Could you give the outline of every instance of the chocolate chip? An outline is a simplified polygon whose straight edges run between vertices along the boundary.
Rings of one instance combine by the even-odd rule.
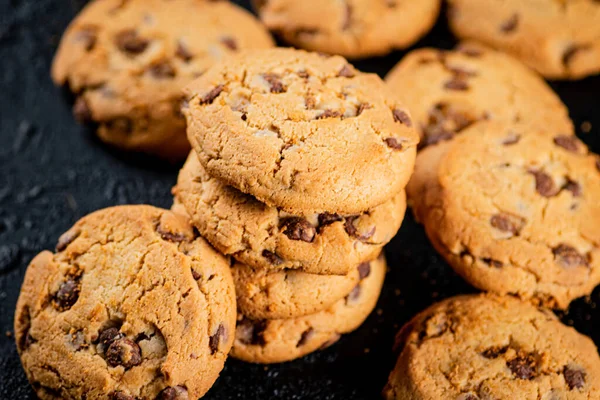
[[[367,103],[362,103],[357,107],[356,116],[357,116],[361,115],[365,110],[370,109],[373,107],[373,106]]]
[[[317,116],[316,117],[317,120],[331,118],[338,118],[342,116],[342,114],[341,112],[336,110],[336,111],[329,109],[327,109]]]
[[[181,41],[178,41],[175,55],[186,63],[192,60],[193,56],[192,54],[187,48]]]
[[[213,102],[220,94],[224,89],[224,85],[219,85],[212,89],[202,97],[200,99],[200,103],[201,105],[212,104]]]
[[[348,305],[355,302],[360,298],[361,292],[361,287],[358,283],[346,297],[345,299],[346,301],[347,306]]]
[[[552,249],[552,251],[556,261],[565,267],[572,267],[583,266],[588,267],[589,263],[588,258],[578,252],[575,248],[569,245],[563,243],[559,245]]]
[[[597,158],[595,162],[596,169],[597,169],[599,173],[600,171],[600,158]]]
[[[375,226],[371,228],[368,232],[362,233],[359,232],[354,223],[360,216],[347,216],[344,226],[346,231],[349,235],[354,237],[362,241],[365,241],[369,239],[374,235],[375,231]]]
[[[80,230],[76,229],[78,230],[69,230],[59,237],[58,242],[56,246],[56,250],[57,252],[61,252],[65,250],[68,246],[70,244],[81,234]]]
[[[403,147],[402,142],[395,138],[385,138],[384,141],[388,147],[393,148],[391,149],[399,151],[403,149]]]
[[[83,44],[85,50],[89,52],[95,47],[97,40],[97,32],[96,28],[90,27],[85,27],[78,31],[75,37],[77,41]]]
[[[505,33],[509,33],[514,31],[517,29],[519,22],[519,18],[518,14],[515,13],[506,21],[500,26],[501,31]]]
[[[135,400],[135,398],[124,393],[125,392],[118,391],[114,391],[109,394],[109,399],[112,400]]]
[[[522,218],[517,216],[504,213],[491,216],[490,223],[494,228],[504,232],[509,232],[516,236],[518,235],[525,224],[525,220]]]
[[[98,344],[101,348],[102,353],[116,340],[123,338],[124,336],[119,330],[118,328],[113,327],[103,330],[98,337]]]
[[[540,170],[536,171],[535,170],[531,170],[529,171],[535,178],[536,191],[541,195],[545,197],[550,197],[554,196],[559,192],[551,176]]]
[[[449,104],[445,103],[438,103],[430,110],[427,124],[423,129],[425,140],[422,141],[421,147],[425,147],[429,145],[433,145],[440,142],[453,139],[456,133],[460,132],[473,124],[478,119],[457,110]]]
[[[209,339],[209,347],[211,351],[211,354],[215,354],[218,351],[220,343],[225,340],[226,340],[226,332],[225,328],[223,324],[220,324],[217,329],[217,330]]]
[[[70,337],[70,342],[76,351],[83,349],[88,347],[88,345],[85,341],[85,336],[83,330],[79,330],[69,335],[71,336]]]
[[[575,136],[559,135],[554,138],[554,143],[570,152],[577,153],[579,149],[579,142],[577,138]]]
[[[123,31],[117,34],[115,38],[115,44],[121,51],[135,55],[139,54],[145,51],[149,44],[149,40],[143,38],[138,35],[137,31],[132,29]]]
[[[273,93],[282,93],[286,91],[287,89],[285,85],[282,82],[279,75],[274,73],[265,73],[267,74],[263,74],[263,78],[270,86],[270,92]]]
[[[506,138],[502,143],[503,145],[508,146],[516,144],[520,141],[520,135],[512,134]]]
[[[130,134],[133,130],[133,122],[129,118],[125,117],[119,117],[114,119],[107,122],[106,124],[109,129],[118,133],[125,134]]]
[[[176,243],[184,242],[188,239],[184,233],[168,231],[168,230],[163,229],[161,225],[160,224],[157,228],[157,232],[161,237],[164,240]]]
[[[371,271],[371,269],[370,262],[364,262],[360,264],[359,263],[358,269],[359,275],[359,279],[362,280],[366,278],[370,275]]]
[[[496,346],[485,350],[482,354],[485,358],[492,359],[494,359],[498,357],[503,354],[505,354],[508,349],[508,346],[504,346],[500,347],[501,346]]]
[[[351,5],[347,2],[345,4],[345,11],[344,20],[342,25],[342,29],[345,30],[351,29],[350,28],[352,24],[353,10],[353,9]]]
[[[398,109],[393,109],[392,111],[393,117],[395,122],[398,122],[407,126],[408,127],[412,127],[412,122],[409,116],[405,111]]]
[[[289,218],[284,220],[282,227],[282,231],[289,239],[294,240],[307,242],[311,243],[316,235],[316,228],[305,219],[303,218],[295,217],[293,218]]]
[[[272,265],[276,266],[281,265],[284,261],[283,259],[276,254],[272,252],[267,250],[263,250],[262,252],[262,256],[268,260]]]
[[[351,65],[347,64],[338,72],[337,76],[340,77],[353,78],[356,74],[354,69]]]
[[[28,331],[24,338],[23,349],[23,350],[28,348],[33,344],[37,342],[37,341],[30,333]]]
[[[517,378],[524,380],[530,380],[534,378],[537,373],[536,368],[536,364],[535,360],[532,355],[523,352],[519,352],[515,358],[511,360],[506,363],[508,367]]]
[[[115,391],[110,394],[109,397],[110,400],[135,400],[135,397],[131,396],[128,395],[120,391]]]
[[[174,78],[176,74],[174,67],[166,61],[161,61],[163,62],[156,63],[150,66],[148,70],[152,76],[158,79],[167,79]]]
[[[563,187],[563,189],[571,192],[574,197],[580,197],[582,194],[582,189],[580,184],[570,179],[569,178]]]
[[[142,360],[141,354],[141,350],[138,344],[131,340],[125,337],[123,337],[112,341],[105,353],[105,357],[108,364],[113,367],[122,366],[126,369],[128,369],[134,366],[141,364]]]
[[[194,280],[200,280],[202,278],[202,274],[199,273],[192,269],[192,275]]]
[[[503,263],[499,261],[489,258],[482,258],[481,261],[488,265],[493,267],[495,268],[499,268],[503,267]]]
[[[320,227],[323,227],[331,224],[338,221],[342,221],[343,217],[338,214],[331,213],[325,212],[326,213],[319,214],[318,219]]]
[[[455,76],[446,82],[444,85],[445,88],[451,90],[461,91],[465,91],[469,89],[469,86],[467,82],[463,79]]]
[[[73,107],[72,111],[75,118],[79,123],[84,123],[88,122],[92,120],[92,114],[90,109],[84,97],[82,96],[78,96],[75,101]]]
[[[568,46],[563,53],[562,60],[562,64],[566,67],[568,67],[571,63],[573,59],[576,54],[582,51],[587,50],[591,47],[587,45],[577,45],[573,44],[573,45]]]
[[[188,392],[186,386],[177,385],[179,386],[170,387],[166,388],[159,393],[157,400],[188,400],[189,398]]]
[[[58,290],[53,297],[53,305],[56,310],[61,311],[65,311],[71,308],[77,301],[80,293],[81,287],[80,278],[72,277],[68,277],[66,281],[61,284]]]
[[[304,79],[308,79],[310,77],[309,73],[305,70],[299,70],[301,71],[297,71],[296,73],[300,78]]]
[[[255,345],[264,346],[266,343],[263,334],[267,327],[267,321],[253,321],[245,318],[238,322],[237,329],[237,338],[243,343],[247,345]]]
[[[564,378],[570,390],[584,388],[586,379],[586,374],[583,370],[579,369],[575,369],[568,366],[566,366],[563,371]]]
[[[314,335],[314,331],[313,328],[309,328],[302,333],[300,338],[296,345],[297,348],[302,346],[306,344],[310,338]]]
[[[233,51],[239,50],[238,49],[238,45],[236,40],[232,37],[222,37],[220,41],[224,46]]]
[[[442,128],[443,129],[439,129],[435,129],[429,130],[425,132],[426,137],[421,147],[424,147],[437,144],[444,141],[448,141],[454,138],[455,134]]]

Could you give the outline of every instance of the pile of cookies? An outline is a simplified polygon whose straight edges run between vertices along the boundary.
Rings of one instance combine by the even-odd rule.
[[[189,216],[200,233],[219,251],[235,260],[232,268],[239,312],[238,323],[232,356],[250,362],[271,363],[291,360],[332,344],[340,335],[358,327],[373,309],[381,289],[386,268],[381,250],[395,235],[403,219],[406,206],[405,187],[412,172],[418,139],[408,112],[390,93],[378,77],[356,71],[344,58],[288,49],[273,49],[242,53],[214,66],[187,89],[187,102],[183,109],[193,150],[181,171],[175,189],[175,210]]]

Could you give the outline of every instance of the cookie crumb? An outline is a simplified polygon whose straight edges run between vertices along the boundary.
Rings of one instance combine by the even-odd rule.
[[[592,123],[589,121],[585,121],[581,123],[580,128],[583,133],[590,133],[592,129]]]

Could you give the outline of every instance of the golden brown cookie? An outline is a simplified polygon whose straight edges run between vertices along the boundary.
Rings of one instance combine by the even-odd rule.
[[[595,0],[449,0],[448,16],[451,28],[459,38],[477,40],[511,54],[546,77],[553,79],[577,79],[600,72],[600,3]]]
[[[409,114],[375,74],[360,73],[339,56],[329,57],[297,50],[280,48],[242,52],[215,66],[187,88],[189,105],[183,108],[188,124],[187,131],[189,139],[207,173],[268,205],[296,215],[325,212],[352,215],[374,208],[395,196],[403,189],[412,172],[418,139]]]
[[[429,147],[420,153],[415,174],[407,190],[416,216],[423,224],[432,243],[456,271],[472,284],[480,289],[500,294],[512,294],[553,307],[566,308],[573,299],[589,294],[600,281],[600,179],[599,160],[574,136],[552,136],[538,128],[493,122],[480,122],[467,129],[452,141]]]
[[[153,399],[196,399],[204,395],[218,377],[234,339],[236,311],[234,287],[228,261],[196,234],[186,219],[172,212],[148,206],[122,206],[102,210],[84,217],[59,239],[55,254],[45,251],[36,256],[28,268],[17,305],[14,328],[18,351],[25,371],[40,399],[110,399],[114,400]]]
[[[234,345],[231,352],[232,357],[248,362],[266,364],[290,361],[331,345],[337,341],[341,334],[348,333],[358,328],[364,321],[375,307],[382,287],[386,272],[386,263],[382,254],[377,260],[371,263],[370,274],[366,277],[344,298],[340,300],[326,310],[299,318],[272,320],[252,320],[239,313]]]
[[[419,314],[398,333],[395,347],[400,356],[383,393],[386,400],[404,400],[408,399],[431,400],[447,399],[458,400],[509,399],[530,400],[550,400],[561,399],[584,400],[600,398],[600,360],[595,345],[589,338],[562,324],[552,313],[543,311],[513,298],[484,295],[454,297],[436,304]]]
[[[438,18],[441,0],[423,0],[417,1],[399,0],[255,0],[253,2],[263,23],[271,30],[281,35],[283,39],[297,47],[309,50],[341,55],[351,58],[360,58],[386,54],[394,50],[406,48],[414,43],[429,31]]]
[[[98,123],[97,134],[102,140],[121,149],[145,152],[173,160],[184,159],[190,149],[185,134],[185,120],[180,112],[181,89],[220,59],[241,49],[273,47],[273,42],[268,33],[251,14],[228,2],[206,2],[194,0],[104,0],[91,2],[73,21],[63,37],[52,67],[52,79],[59,85],[68,85],[77,97],[73,110],[77,120]]]
[[[380,253],[383,246],[392,239],[400,227],[406,208],[406,198],[404,190],[384,203],[370,210],[351,215],[329,214],[290,214],[276,208],[268,206],[209,175],[193,152],[180,172],[177,185],[174,191],[176,201],[182,204],[186,214],[191,216],[192,221],[202,235],[224,254],[233,256],[240,261],[252,267],[273,270],[296,269],[312,273],[345,275],[359,263],[373,259]]]
[[[477,121],[486,120],[498,120],[510,123],[531,123],[546,128],[553,134],[570,135],[575,132],[566,107],[548,85],[535,73],[515,59],[508,55],[474,43],[461,43],[453,52],[429,48],[418,49],[411,52],[386,76],[386,82],[390,87],[410,109],[413,120],[421,135],[420,148],[452,138]]]

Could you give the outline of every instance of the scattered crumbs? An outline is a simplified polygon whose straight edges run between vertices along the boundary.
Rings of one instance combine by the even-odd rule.
[[[583,133],[587,133],[591,132],[592,126],[591,122],[589,121],[583,121],[580,126],[581,130]]]
[[[264,366],[263,369],[264,371],[268,371],[269,369],[269,367],[268,366]]]
[[[567,325],[572,326],[574,325],[574,321],[571,319],[569,319],[566,321]]]
[[[366,354],[370,353],[370,349],[369,348],[365,348],[364,351],[365,355]]]
[[[396,296],[400,296],[401,295],[401,291],[400,289],[396,289],[395,288],[394,293]]]
[[[5,333],[6,337],[11,338],[13,337],[13,333],[10,331],[6,331]]]
[[[383,314],[383,309],[379,308],[376,310],[377,315],[380,316]]]

